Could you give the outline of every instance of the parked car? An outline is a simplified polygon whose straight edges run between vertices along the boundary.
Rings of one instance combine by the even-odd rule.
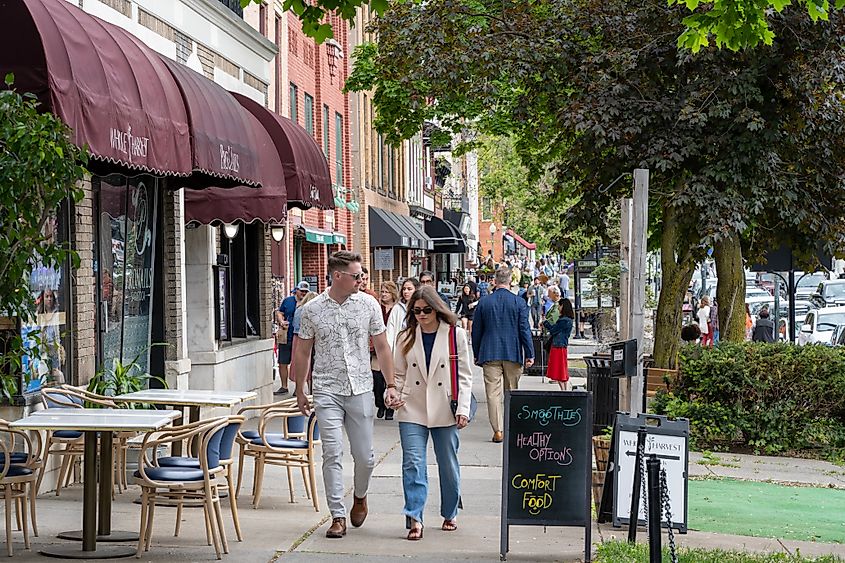
[[[827,280],[827,275],[823,272],[807,273],[807,275],[796,271],[795,276],[796,281],[795,292],[795,299],[809,300],[811,296],[815,293],[820,283]]]
[[[825,280],[819,283],[815,292],[810,299],[814,308],[821,308],[845,305],[845,279],[837,279],[835,280]]]
[[[801,328],[797,341],[798,345],[815,344],[828,344],[837,326],[845,324],[845,307],[841,306],[812,310],[807,313]]]
[[[832,334],[831,339],[829,343],[830,346],[841,346],[845,345],[845,324],[839,324],[834,330]]]
[[[769,292],[764,289],[753,286],[751,287],[746,286],[745,294],[746,302],[748,302],[750,298],[765,298],[771,300],[772,296]]]

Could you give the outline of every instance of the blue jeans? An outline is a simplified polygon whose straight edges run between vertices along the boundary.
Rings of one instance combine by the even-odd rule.
[[[426,461],[428,437],[430,432],[432,438],[439,472],[441,505],[440,515],[445,519],[453,520],[457,515],[460,498],[460,467],[457,455],[459,447],[459,434],[456,426],[430,428],[414,423],[400,422],[399,427],[403,458],[403,487],[405,503],[403,514],[422,523],[428,489],[427,461]]]

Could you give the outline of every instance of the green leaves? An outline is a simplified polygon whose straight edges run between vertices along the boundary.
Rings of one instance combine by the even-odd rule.
[[[23,96],[10,89],[0,90],[0,179],[0,225],[5,226],[0,231],[0,310],[5,316],[28,320],[34,312],[33,296],[24,286],[31,272],[40,265],[51,267],[70,259],[78,263],[77,255],[67,245],[53,239],[44,228],[64,201],[81,201],[82,191],[76,184],[85,174],[86,152],[72,145],[67,127],[52,114],[38,111],[37,102],[33,96]],[[21,369],[19,358],[25,353],[23,340],[18,338],[10,341],[0,357],[0,370],[4,375],[3,381],[4,393],[14,393],[6,376],[14,377]],[[13,75],[5,76],[6,85],[11,87]]]
[[[810,346],[799,347],[782,344],[743,343],[739,344],[724,344],[712,349],[691,345],[684,347],[681,352],[680,377],[674,379],[668,393],[659,394],[653,406],[656,413],[690,418],[692,440],[696,448],[750,446],[760,453],[773,454],[799,450],[809,450],[823,457],[841,457],[845,447],[845,376],[845,350],[840,347]]]
[[[701,2],[697,0],[668,0],[668,6],[682,5],[695,14],[684,19],[685,29],[678,39],[678,46],[696,53],[703,47],[708,47],[711,37],[718,48],[724,47],[734,51],[772,44],[775,35],[771,28],[772,18],[794,4],[792,0],[714,0],[701,9]],[[828,21],[832,6],[829,0],[796,0],[795,4],[802,7],[813,22]],[[835,0],[833,7],[838,10],[845,7],[845,0]]]

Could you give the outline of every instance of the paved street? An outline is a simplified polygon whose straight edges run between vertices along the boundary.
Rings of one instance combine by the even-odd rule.
[[[378,419],[375,429],[375,448],[378,463],[369,497],[370,515],[361,529],[350,528],[346,539],[329,541],[324,535],[329,519],[322,491],[322,481],[319,476],[320,512],[316,512],[305,497],[301,480],[295,473],[296,504],[289,504],[285,472],[279,468],[268,468],[260,510],[250,509],[251,463],[246,468],[245,485],[238,503],[246,541],[237,543],[228,513],[223,512],[231,550],[229,560],[265,562],[277,559],[296,561],[327,561],[348,560],[391,561],[399,557],[416,561],[491,561],[498,560],[502,446],[491,443],[484,402],[483,386],[479,373],[474,386],[480,405],[478,419],[462,432],[461,456],[464,509],[459,516],[459,531],[452,533],[440,531],[436,466],[429,465],[432,487],[426,512],[424,540],[408,543],[402,515],[401,455],[396,424]],[[809,483],[845,488],[845,477],[840,467],[821,461],[730,455],[731,462],[723,465],[698,465],[701,455],[693,454],[690,466],[691,476],[717,475],[751,479]],[[214,561],[214,550],[206,545],[200,511],[186,508],[180,538],[173,538],[175,509],[158,508],[152,550],[141,558],[145,561]],[[582,531],[572,528],[512,527],[509,561],[581,561]],[[33,552],[23,552],[19,533],[15,534],[16,559],[26,561],[44,560],[34,552],[42,544],[62,542],[54,538],[58,532],[79,527],[82,487],[76,484],[58,498],[52,493],[42,495],[37,506],[41,536],[35,539]],[[678,538],[680,545],[747,549],[758,551],[793,551],[799,548],[802,555],[834,553],[845,557],[845,545],[789,541],[693,532]],[[136,490],[117,496],[113,529],[137,530],[140,508],[132,503]],[[593,541],[625,536],[627,531],[594,525]],[[550,389],[554,387],[534,377],[523,378],[523,389]],[[346,465],[347,483],[351,485],[351,460]]]

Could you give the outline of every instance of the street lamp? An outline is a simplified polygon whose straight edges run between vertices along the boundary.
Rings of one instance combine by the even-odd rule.
[[[495,238],[495,234],[497,230],[495,223],[491,223],[489,229],[490,234],[491,250],[491,257],[492,255],[495,261],[495,248],[494,244]]]

